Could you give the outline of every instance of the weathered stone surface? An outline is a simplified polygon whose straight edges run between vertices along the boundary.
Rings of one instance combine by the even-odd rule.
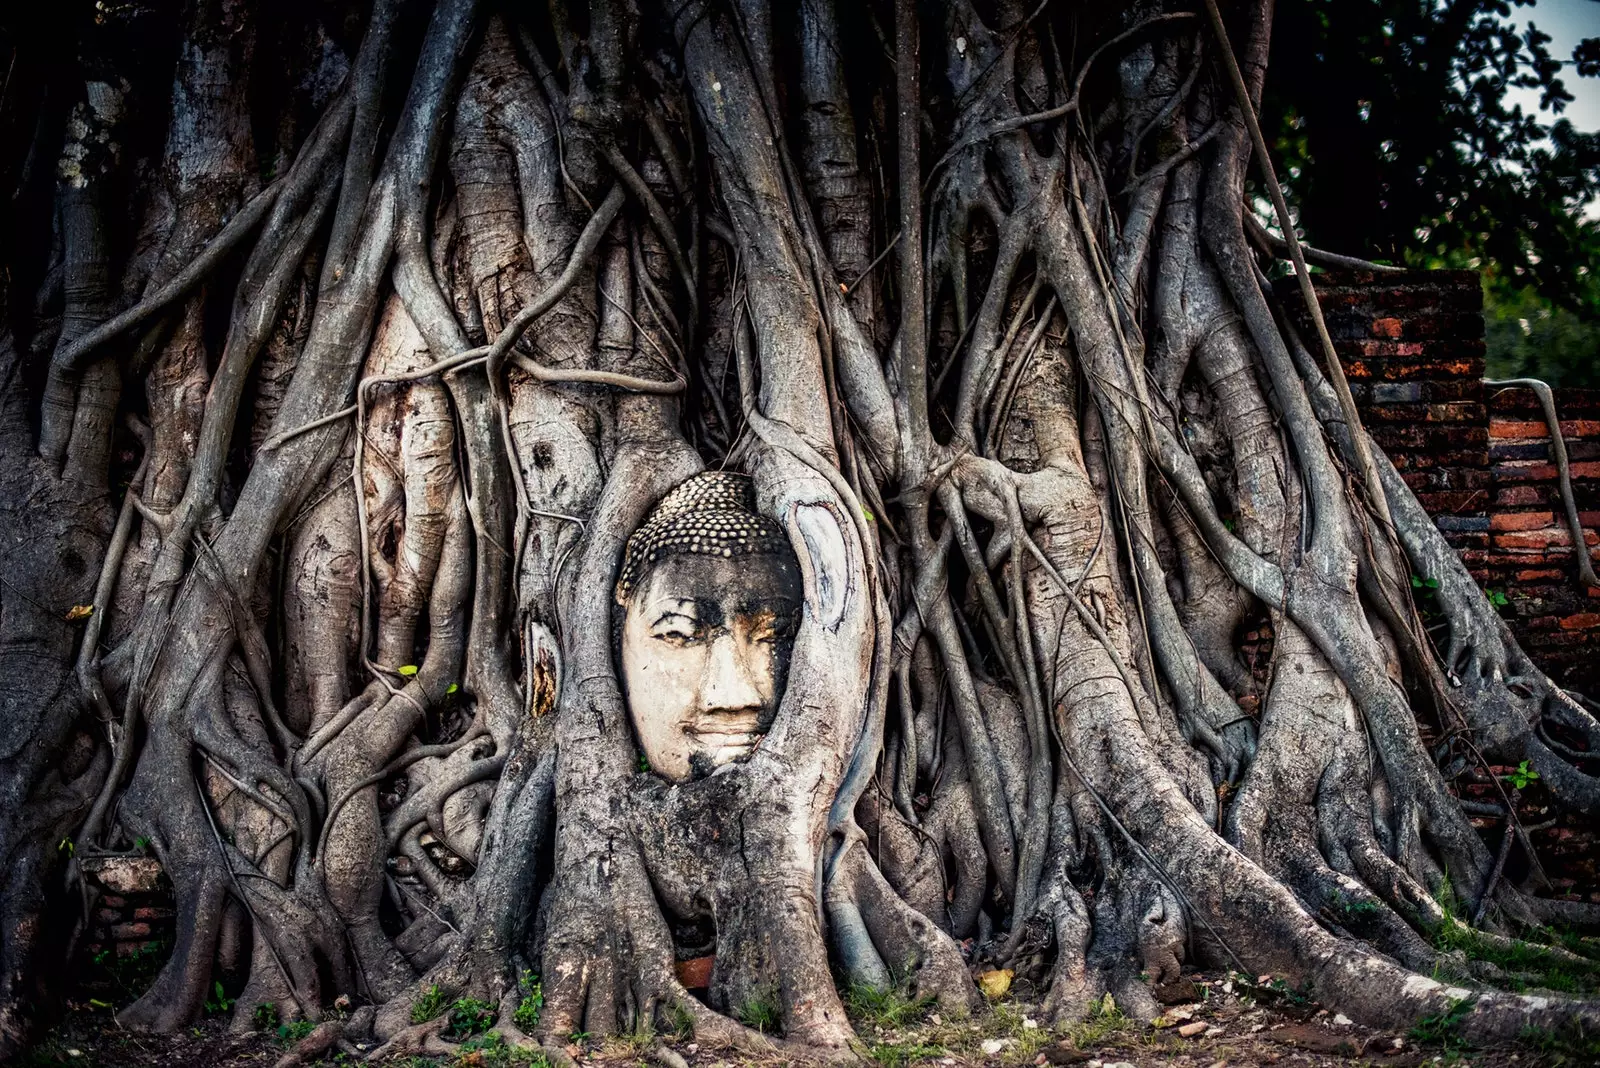
[[[160,887],[162,868],[154,858],[144,857],[97,857],[84,859],[81,865],[85,875],[106,889],[121,894],[155,893]]]

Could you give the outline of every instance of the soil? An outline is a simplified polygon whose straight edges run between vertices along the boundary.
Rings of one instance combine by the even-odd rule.
[[[1112,1006],[1090,1021],[1058,1031],[1034,1021],[1031,1005],[1006,998],[978,1018],[956,1021],[902,999],[851,1004],[853,1024],[867,1046],[867,1061],[888,1068],[949,1068],[973,1066],[1071,1065],[1080,1068],[1144,1068],[1155,1065],[1231,1068],[1254,1065],[1282,1065],[1286,1068],[1348,1068],[1355,1065],[1387,1066],[1458,1065],[1534,1068],[1594,1064],[1594,1050],[1535,1039],[1514,1047],[1470,1048],[1451,1035],[1448,1021],[1433,1022],[1404,1035],[1358,1027],[1262,977],[1256,983],[1212,973],[1193,973],[1172,986],[1186,996],[1150,1026],[1127,1019]],[[74,1001],[62,1022],[16,1064],[24,1068],[239,1068],[275,1065],[294,1044],[287,1028],[229,1034],[226,1015],[209,1016],[180,1034],[143,1035],[118,1028],[107,1004]],[[691,1068],[764,1068],[792,1062],[780,1054],[761,1058],[739,1050],[710,1048],[685,1039],[616,1038],[603,1040],[577,1036],[567,1050],[581,1066],[600,1068],[640,1065],[677,1068],[677,1060],[660,1052],[664,1046]],[[538,1054],[506,1048],[493,1032],[467,1041],[455,1057],[393,1056],[374,1063],[409,1068],[492,1068],[543,1064]],[[370,1044],[332,1053],[320,1063],[350,1065],[363,1063]]]

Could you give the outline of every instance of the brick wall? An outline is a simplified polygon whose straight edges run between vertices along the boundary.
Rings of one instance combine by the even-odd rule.
[[[1506,593],[1513,626],[1525,648],[1551,677],[1588,694],[1600,693],[1600,591],[1584,590],[1577,584],[1573,544],[1562,501],[1547,428],[1536,397],[1528,390],[1491,388],[1489,399],[1489,457],[1495,495],[1490,516],[1490,549],[1473,569],[1481,584]],[[1587,550],[1594,557],[1600,518],[1600,391],[1564,389],[1554,391]]]
[[[1396,273],[1332,272],[1318,276],[1318,299],[1368,428],[1481,584],[1506,598],[1503,613],[1526,650],[1556,681],[1590,693],[1600,693],[1600,599],[1579,587],[1546,431],[1536,398],[1524,389],[1502,390],[1484,386],[1482,298],[1478,275],[1467,270]],[[1584,525],[1600,525],[1600,391],[1556,390],[1556,399],[1572,464],[1576,497]],[[1291,278],[1279,282],[1278,296],[1304,322],[1298,290]]]
[[[83,857],[81,864],[84,879],[94,896],[94,906],[82,948],[85,956],[115,972],[118,962],[161,954],[174,937],[174,913],[171,886],[155,858],[140,856]]]

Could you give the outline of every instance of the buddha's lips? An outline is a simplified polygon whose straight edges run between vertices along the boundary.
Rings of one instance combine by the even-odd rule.
[[[720,763],[745,755],[756,747],[764,736],[764,732],[750,731],[731,731],[712,728],[688,728],[686,732],[696,740],[713,759]]]

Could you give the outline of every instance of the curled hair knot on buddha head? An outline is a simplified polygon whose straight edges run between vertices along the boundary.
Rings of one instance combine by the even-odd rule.
[[[693,476],[668,493],[629,539],[615,589],[616,602],[623,606],[649,571],[663,559],[680,553],[729,558],[748,555],[789,554],[791,550],[787,536],[777,524],[756,511],[752,479],[740,472],[708,471]]]

